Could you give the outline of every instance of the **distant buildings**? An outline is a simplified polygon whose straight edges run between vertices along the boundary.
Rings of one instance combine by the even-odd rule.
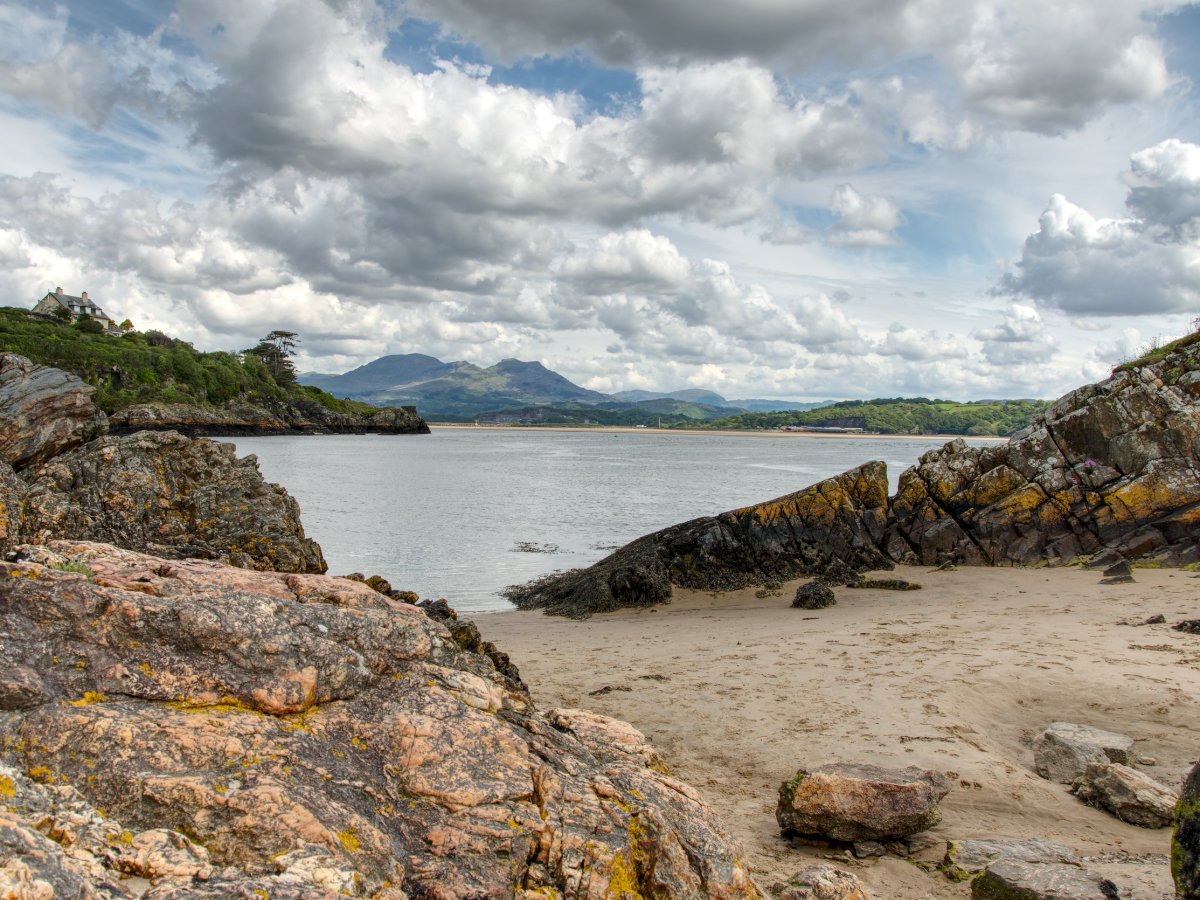
[[[55,315],[57,310],[66,309],[73,317],[86,316],[102,325],[105,330],[115,332],[119,331],[115,323],[100,307],[90,300],[85,290],[79,297],[65,294],[62,287],[58,287],[53,291],[48,293],[36,303],[33,309],[34,313],[45,315]]]

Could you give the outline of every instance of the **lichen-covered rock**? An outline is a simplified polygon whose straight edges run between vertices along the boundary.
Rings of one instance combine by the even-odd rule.
[[[235,401],[224,407],[208,409],[186,404],[143,404],[127,407],[112,414],[108,423],[115,433],[129,433],[141,430],[173,430],[192,436],[285,434],[290,433],[334,433],[429,434],[428,425],[409,407],[388,407],[360,417],[332,411],[314,400],[293,397],[285,401],[262,400],[258,403]]]
[[[1104,382],[1083,387],[1057,400],[1042,416],[1006,444],[986,448],[968,447],[959,439],[921,457],[919,464],[903,473],[894,499],[886,547],[894,560],[933,564],[949,560],[968,563],[1024,565],[1068,560],[1109,548],[1126,558],[1153,556],[1173,565],[1200,560],[1200,405],[1200,342],[1193,342],[1155,363],[1120,371]]]
[[[589,568],[549,576],[525,586],[510,588],[506,594],[519,608],[540,608],[549,613],[579,617],[627,606],[645,606],[669,601],[672,585],[699,589],[726,590],[823,571],[830,566],[860,570],[892,567],[880,548],[887,516],[887,470],[882,462],[872,462],[805,489],[768,502],[694,520],[639,538]]]
[[[1083,801],[1111,813],[1123,821],[1146,828],[1163,828],[1171,825],[1179,795],[1173,790],[1159,783],[1144,773],[1117,763],[1091,763],[1073,785],[1072,792]]]
[[[27,485],[24,495],[21,534],[28,542],[41,542],[51,538],[102,541],[163,556],[225,559],[250,568],[300,572],[325,572],[326,565],[318,545],[305,537],[295,500],[280,487],[263,481],[253,455],[238,459],[233,445],[192,439],[170,432],[141,432],[133,435],[104,437],[74,449],[24,473]]]
[[[1032,747],[1036,772],[1042,777],[1062,784],[1071,784],[1093,763],[1112,762],[1126,764],[1131,763],[1134,740],[1130,737],[1090,726],[1064,722],[1053,722],[1035,738]]]
[[[625,724],[570,710],[544,715],[483,656],[463,651],[441,623],[356,581],[322,576],[249,571],[200,560],[168,561],[99,544],[61,541],[20,551],[26,561],[0,564],[0,671],[27,670],[41,678],[38,695],[0,713],[0,754],[7,763],[56,785],[69,785],[136,835],[161,829],[184,834],[207,850],[214,870],[207,882],[154,888],[151,898],[249,896],[260,890],[274,897],[373,896],[384,898],[673,896],[727,898],[762,896],[745,870],[740,851],[693,789],[662,772],[646,740]],[[231,866],[241,886],[227,884]]]
[[[903,837],[928,829],[941,821],[938,803],[951,789],[949,781],[941,774],[912,767],[900,770],[862,764],[837,763],[799,772],[781,786],[776,813],[777,822],[784,834],[825,837],[841,841],[878,840]]]
[[[1068,847],[1058,842],[1040,839],[987,838],[949,841],[941,868],[952,881],[964,881],[977,875],[990,865],[1002,859],[1018,860],[1029,863],[1056,863],[1078,865],[1080,861]]]
[[[94,406],[91,397],[94,389],[77,378],[60,370],[35,364],[23,357],[10,353],[0,353],[0,461],[17,470],[36,465],[104,433],[108,427],[104,414]]]
[[[809,866],[792,876],[776,895],[776,900],[870,900],[870,896],[860,880],[854,875],[832,865],[824,863]]]
[[[1171,856],[1171,867],[1178,900],[1200,900],[1200,764],[1196,764],[1192,769],[1184,784],[1180,799],[1175,811]]]

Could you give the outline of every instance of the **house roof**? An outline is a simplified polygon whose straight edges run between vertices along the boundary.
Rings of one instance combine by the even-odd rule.
[[[52,291],[46,295],[52,297],[76,314],[86,314],[95,318],[109,318],[103,309],[89,299]]]

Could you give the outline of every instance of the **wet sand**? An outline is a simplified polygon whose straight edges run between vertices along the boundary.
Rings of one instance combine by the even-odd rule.
[[[799,768],[839,760],[901,766],[916,765],[948,773],[956,787],[942,803],[943,821],[931,832],[922,859],[940,859],[947,839],[993,836],[1049,838],[1068,844],[1132,898],[1173,898],[1168,862],[1170,831],[1137,828],[1080,802],[1064,787],[1039,778],[1032,769],[1031,739],[1056,719],[1088,724],[1133,736],[1143,771],[1176,789],[1200,750],[1200,637],[1173,631],[1168,624],[1200,616],[1200,574],[1138,568],[1134,584],[1100,586],[1098,572],[1072,567],[1057,569],[899,569],[890,576],[920,582],[924,590],[907,592],[837,589],[837,606],[814,612],[788,607],[798,581],[785,584],[778,596],[756,597],[754,588],[726,594],[679,591],[667,607],[599,615],[581,623],[526,611],[476,615],[482,634],[513,656],[539,705],[583,707],[634,723],[662,750],[675,774],[698,788],[746,850],[762,887],[831,855],[862,878],[876,900],[967,897],[970,889],[900,859],[848,860],[838,848],[792,844],[780,839],[774,817],[778,786]],[[1168,625],[1129,625],[1161,612]]]

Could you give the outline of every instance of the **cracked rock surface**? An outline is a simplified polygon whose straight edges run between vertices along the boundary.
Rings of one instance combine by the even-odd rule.
[[[292,887],[263,883],[260,888],[276,896],[543,897],[663,896],[733,898],[762,896],[745,869],[741,852],[694,790],[667,774],[652,747],[632,727],[585,711],[537,711],[528,695],[485,656],[462,649],[443,623],[350,579],[246,570],[201,560],[166,560],[98,543],[55,541],[17,549],[17,560],[0,566],[0,745],[5,764],[57,788],[67,785],[134,836],[161,831],[130,846],[158,860],[154,897],[238,896],[243,886],[290,873]],[[170,879],[190,865],[195,883],[183,889]],[[90,877],[94,886],[120,875],[104,865]]]

